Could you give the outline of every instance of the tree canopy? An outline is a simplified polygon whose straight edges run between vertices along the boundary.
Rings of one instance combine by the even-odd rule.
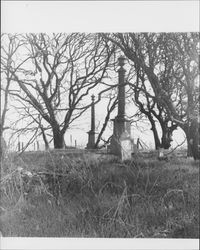
[[[199,132],[198,112],[199,108],[199,57],[200,53],[199,40],[199,33],[95,33],[91,34],[81,33],[73,33],[67,34],[63,33],[49,34],[42,33],[36,34],[4,34],[0,37],[2,41],[1,50],[1,69],[2,81],[1,88],[4,92],[4,104],[1,116],[1,134],[5,127],[5,119],[9,96],[17,100],[16,109],[20,114],[22,119],[26,120],[27,131],[39,131],[48,148],[48,135],[52,136],[55,148],[64,148],[64,135],[74,121],[83,115],[91,105],[90,98],[91,91],[101,86],[98,91],[96,102],[100,101],[103,94],[109,96],[109,92],[115,88],[117,84],[109,84],[107,80],[111,81],[116,67],[116,55],[124,54],[128,60],[131,71],[127,75],[126,83],[129,97],[133,102],[128,105],[135,105],[141,114],[145,115],[151,125],[156,147],[170,148],[171,144],[173,131],[179,127],[185,132],[188,144],[188,154],[198,158]],[[103,125],[96,142],[97,148],[110,118],[110,114],[114,111],[117,103],[116,94],[109,101]],[[162,133],[158,133],[158,126]]]
[[[136,79],[131,84],[135,94],[135,101],[141,112],[147,116],[151,123],[155,138],[157,145],[161,144],[161,146],[165,146],[167,142],[163,145],[160,143],[159,139],[156,135],[155,123],[155,119],[160,123],[163,133],[162,142],[165,136],[169,143],[171,133],[178,125],[182,128],[187,136],[188,142],[192,140],[196,141],[197,135],[191,138],[190,127],[193,122],[197,124],[199,105],[199,33],[113,33],[109,34],[101,34],[104,38],[112,42],[119,47],[130,61],[135,69]]]

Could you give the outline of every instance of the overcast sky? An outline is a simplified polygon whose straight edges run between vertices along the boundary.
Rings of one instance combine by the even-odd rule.
[[[195,31],[199,32],[199,1],[194,1],[189,1],[2,1],[1,18],[1,28],[2,32],[73,32],[78,32],[82,31],[87,32],[96,32],[100,31],[109,32],[125,32],[129,31],[136,32],[148,31],[161,32],[166,32]]]

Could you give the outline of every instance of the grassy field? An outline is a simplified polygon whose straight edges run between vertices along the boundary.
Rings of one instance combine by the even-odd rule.
[[[90,153],[67,154],[63,151],[37,152],[24,153],[20,156],[13,154],[9,155],[2,163],[1,185],[0,230],[4,236],[21,237],[104,237],[155,238],[199,238],[199,162],[191,159],[173,158],[168,161],[159,161],[154,158],[138,157],[126,162],[120,162],[116,157]]]

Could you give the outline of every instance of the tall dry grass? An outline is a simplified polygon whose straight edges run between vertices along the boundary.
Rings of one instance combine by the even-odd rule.
[[[153,238],[199,238],[199,171],[198,162],[189,161],[185,159],[172,159],[168,162],[162,162],[155,159],[134,158],[130,161],[120,162],[116,157],[85,153],[67,155],[63,150],[58,152],[46,152],[26,153],[20,156],[13,155],[5,164],[0,188],[1,194],[1,205],[2,209],[0,217],[1,223],[0,229],[5,236],[70,237],[137,237]],[[33,175],[29,179],[26,175],[26,170]]]

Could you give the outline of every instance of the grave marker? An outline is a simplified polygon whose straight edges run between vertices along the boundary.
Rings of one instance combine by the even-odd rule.
[[[121,151],[120,154],[121,154],[120,157],[122,161],[128,159],[130,159],[132,156],[132,142],[130,138],[130,136],[126,131],[124,132],[123,132],[120,138]]]
[[[114,120],[113,133],[111,140],[110,149],[110,153],[114,154],[118,156],[123,160],[128,159],[130,159],[132,154],[133,148],[132,143],[133,145],[133,141],[131,137],[131,129],[130,122],[129,120],[125,118],[125,73],[126,71],[123,66],[125,65],[125,58],[122,56],[118,58],[119,64],[120,67],[118,71],[118,113]]]
[[[95,105],[94,103],[95,97],[93,94],[91,97],[92,102],[91,105],[91,129],[88,133],[88,143],[86,148],[89,149],[94,149],[95,147]]]

